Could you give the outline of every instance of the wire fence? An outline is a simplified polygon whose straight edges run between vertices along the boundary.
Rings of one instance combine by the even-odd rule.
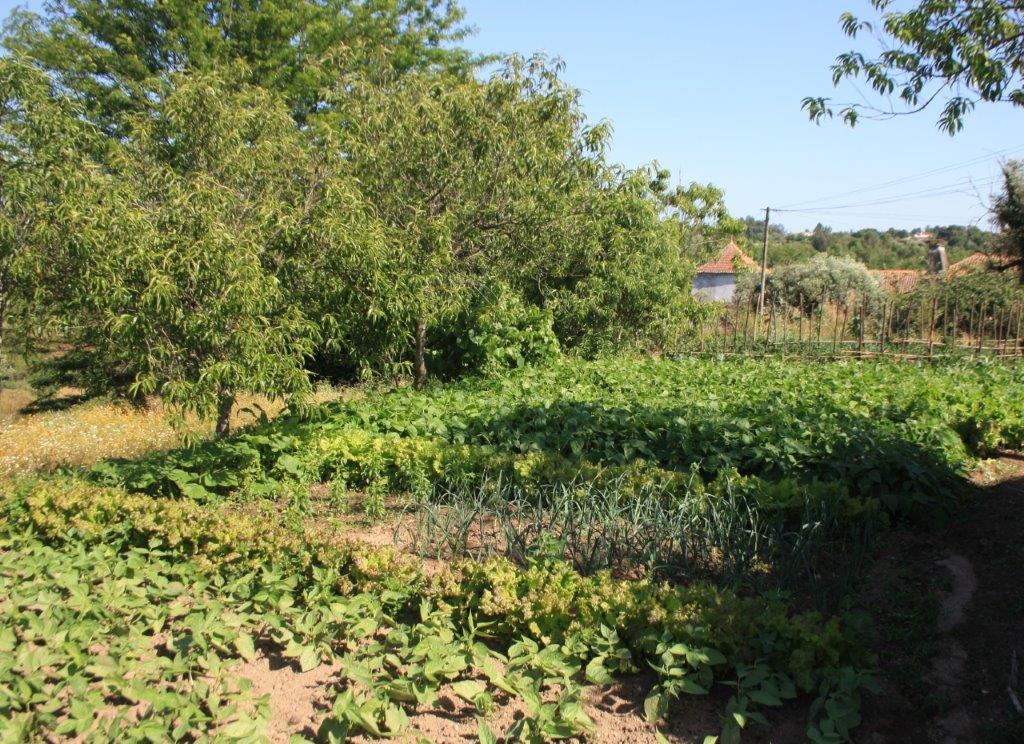
[[[1022,340],[1023,303],[963,306],[934,299],[928,303],[909,304],[895,300],[872,303],[823,304],[801,307],[767,305],[759,315],[756,306],[742,302],[714,305],[700,323],[696,334],[689,342],[688,352],[722,355],[778,354],[805,357],[883,357],[913,360],[952,355],[981,355],[1016,360],[1024,355]]]

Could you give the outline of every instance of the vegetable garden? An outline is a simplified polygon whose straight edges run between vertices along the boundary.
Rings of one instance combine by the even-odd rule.
[[[983,358],[941,363],[663,360],[611,358],[583,363],[576,359],[422,390],[402,389],[322,405],[305,417],[285,416],[204,445],[7,482],[0,519],[0,725],[15,739],[161,740],[262,739],[269,735],[269,707],[237,669],[254,658],[277,658],[305,672],[326,665],[337,671],[318,730],[292,730],[293,738],[340,742],[354,736],[417,736],[417,716],[449,696],[462,700],[482,742],[586,738],[598,732],[585,700],[587,691],[628,677],[648,686],[643,712],[660,741],[683,696],[711,696],[722,718],[707,734],[725,742],[772,723],[775,710],[799,708],[812,741],[844,741],[860,721],[861,694],[872,689],[875,658],[844,610],[880,535],[896,522],[927,526],[947,519],[975,459],[1024,445],[1024,378],[1019,368]],[[393,545],[372,544],[333,519],[356,503],[364,521],[393,527]],[[521,712],[509,722],[495,713],[514,703]]]

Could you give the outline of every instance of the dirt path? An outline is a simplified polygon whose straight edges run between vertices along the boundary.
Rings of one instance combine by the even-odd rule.
[[[882,694],[865,699],[865,723],[857,737],[862,742],[939,742],[943,744],[1024,742],[1024,718],[1013,708],[1008,691],[1012,653],[1024,653],[1024,455],[1006,455],[974,475],[975,487],[945,532],[932,534],[893,532],[869,579],[860,604],[877,617]]]

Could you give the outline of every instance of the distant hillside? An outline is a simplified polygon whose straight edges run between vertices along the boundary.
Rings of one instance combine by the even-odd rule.
[[[819,253],[853,258],[873,269],[924,268],[929,243],[938,239],[945,244],[950,262],[955,262],[977,251],[990,252],[996,249],[997,235],[974,226],[951,225],[926,227],[912,230],[890,229],[883,231],[868,229],[853,231],[835,231],[819,223],[812,232],[790,233],[782,225],[772,224],[770,230],[769,265],[782,265],[806,260]],[[745,249],[753,256],[760,258],[763,236],[763,221],[755,217],[746,217]]]

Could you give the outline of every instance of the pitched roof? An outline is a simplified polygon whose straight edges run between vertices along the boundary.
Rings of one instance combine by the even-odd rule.
[[[908,269],[886,269],[882,270],[868,270],[869,275],[878,281],[886,290],[902,294],[912,290],[923,275],[923,271]]]
[[[756,262],[744,253],[735,241],[731,241],[714,259],[697,267],[697,274],[734,274],[737,268],[757,268]]]
[[[1002,254],[988,254],[978,251],[951,265],[944,272],[946,276],[956,276],[980,269],[998,269],[1011,265],[1013,261],[1012,257]]]

